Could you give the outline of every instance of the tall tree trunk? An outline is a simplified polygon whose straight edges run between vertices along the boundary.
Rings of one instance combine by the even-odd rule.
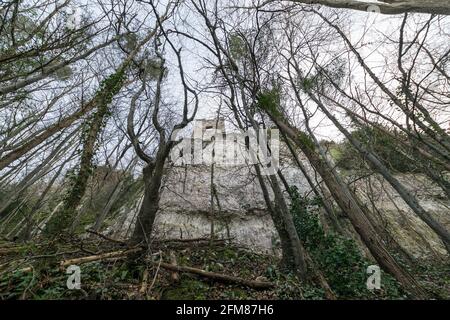
[[[96,101],[99,106],[97,110],[94,114],[91,121],[87,122],[87,132],[83,138],[83,148],[78,173],[74,179],[65,199],[63,208],[55,214],[46,226],[45,233],[46,236],[56,236],[70,227],[76,212],[85,193],[89,179],[93,170],[93,165],[92,161],[95,153],[95,145],[104,125],[109,112],[108,108],[113,98],[120,90],[124,84],[125,76],[125,70],[121,69],[106,79],[102,85],[103,90],[96,97]]]
[[[310,92],[308,92],[309,97],[317,104],[322,111],[345,136],[350,143],[368,162],[372,168],[383,176],[398,193],[401,197],[421,220],[425,222],[440,238],[450,255],[450,233],[437,221],[420,205],[415,197],[391,174],[386,166],[380,161],[376,155],[369,150],[359,141],[351,135],[349,131],[344,128],[341,124],[328,110],[317,97],[316,97]]]
[[[37,181],[48,173],[55,160],[58,160],[58,155],[66,151],[69,149],[68,142],[70,142],[76,132],[78,132],[78,128],[71,133],[61,142],[54,148],[46,159],[41,163],[37,166],[28,174],[15,186],[13,191],[9,194],[5,203],[1,205],[0,210],[0,219],[4,218],[10,205],[17,199],[31,186]]]
[[[19,239],[23,241],[27,241],[31,239],[33,228],[33,219],[35,214],[41,207],[47,194],[51,191],[55,182],[60,175],[64,168],[67,163],[72,159],[74,152],[73,152],[72,156],[67,158],[60,166],[56,173],[49,182],[36,203],[34,204],[27,217],[26,222],[26,226],[19,235]]]
[[[294,149],[290,141],[286,137],[282,131],[283,139],[295,161],[296,165],[298,166],[309,185],[316,196],[322,199],[322,202],[325,213],[326,218],[329,222],[334,231],[339,234],[344,235],[345,233],[344,229],[340,224],[338,220],[335,212],[333,208],[333,204],[327,199],[326,195],[322,194],[314,183],[310,176],[305,167],[298,157],[297,153]]]
[[[306,272],[307,268],[305,250],[302,244],[297,231],[294,224],[293,218],[286,203],[285,199],[283,195],[277,179],[276,175],[270,175],[269,177],[271,186],[274,193],[275,209],[279,211],[282,219],[283,225],[287,233],[292,247],[293,259],[294,264],[301,278],[304,279],[306,278]]]
[[[145,187],[144,192],[144,198],[139,211],[133,233],[131,238],[131,242],[136,244],[145,242],[149,245],[149,239],[153,229],[153,226],[156,215],[159,208],[160,192],[161,185],[164,172],[164,165],[170,148],[166,145],[160,145],[155,162],[147,165],[143,171],[143,175]]]
[[[423,299],[427,297],[426,293],[409,273],[401,267],[386,249],[379,236],[367,220],[363,211],[355,200],[356,196],[352,193],[348,187],[338,176],[333,173],[333,169],[329,167],[327,163],[315,149],[314,142],[304,133],[288,124],[284,117],[275,110],[266,110],[278,127],[300,148],[317,171],[321,176],[334,198],[340,207],[347,215],[366,246],[382,268],[394,276],[400,284],[416,298]]]
[[[403,0],[399,1],[395,0],[382,0],[375,3],[370,1],[350,0],[290,0],[293,2],[304,4],[314,4],[321,5],[333,8],[339,8],[346,9],[369,12],[375,12],[383,14],[400,14],[410,12],[434,14],[450,15],[450,5],[447,0]]]
[[[306,269],[301,269],[302,267],[299,262],[302,260],[298,258],[302,255],[298,247],[295,246],[293,241],[291,241],[292,237],[287,230],[285,223],[285,219],[280,207],[271,201],[268,189],[260,170],[259,166],[256,164],[254,166],[258,181],[260,185],[266,205],[278,234],[281,243],[282,255],[281,266],[286,269],[297,272],[300,278],[304,277],[306,273]]]
[[[2,170],[14,161],[18,159],[31,150],[39,145],[47,139],[63,129],[68,127],[96,108],[101,108],[105,101],[110,100],[116,94],[115,89],[120,89],[124,84],[124,73],[135,57],[140,51],[143,45],[144,45],[153,38],[157,31],[156,25],[155,28],[151,29],[134,50],[129,53],[112,75],[111,75],[103,81],[95,96],[86,103],[77,111],[55,123],[36,136],[26,142],[6,155],[0,158],[0,170]],[[161,18],[160,16],[161,22],[167,18],[167,11]],[[107,42],[108,44],[114,40],[112,40]],[[120,82],[120,86],[115,86],[119,84]]]
[[[116,185],[104,208],[102,210],[97,216],[95,223],[93,227],[93,230],[98,232],[100,229],[106,217],[111,210],[116,201],[119,197],[123,188],[124,182],[124,180],[120,180]]]

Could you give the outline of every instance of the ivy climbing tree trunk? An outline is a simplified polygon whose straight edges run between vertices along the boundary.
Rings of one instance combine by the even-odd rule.
[[[93,170],[93,159],[95,152],[95,146],[98,138],[105,124],[109,111],[108,107],[114,97],[120,90],[124,84],[125,76],[124,66],[119,69],[119,70],[110,76],[102,83],[100,92],[96,96],[95,100],[98,107],[91,119],[87,121],[82,137],[83,141],[83,148],[78,171],[76,175],[71,182],[71,185],[64,200],[64,204],[60,210],[56,212],[46,226],[44,234],[50,237],[54,237],[67,230],[71,225],[72,221],[84,195],[86,190],[89,178]]]

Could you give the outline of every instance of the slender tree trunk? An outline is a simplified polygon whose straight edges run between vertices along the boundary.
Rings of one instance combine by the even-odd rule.
[[[94,154],[94,149],[98,134],[104,117],[96,115],[90,125],[90,129],[83,146],[83,150],[80,162],[80,168],[76,176],[64,201],[64,205],[62,209],[56,213],[46,226],[45,234],[49,236],[55,236],[68,228],[71,224],[76,211],[86,191],[88,180],[92,172],[92,161]]]
[[[0,171],[6,167],[14,161],[18,159],[26,153],[34,148],[39,145],[47,139],[63,129],[68,127],[87,113],[95,108],[95,104],[94,101],[91,101],[86,104],[82,106],[80,110],[66,117],[54,124],[49,127],[44,131],[26,142],[22,145],[1,158],[0,159]]]
[[[65,152],[69,148],[67,144],[78,130],[79,129],[75,130],[66,138],[56,146],[45,160],[35,168],[20,181],[15,187],[8,197],[7,201],[1,205],[0,210],[0,219],[4,218],[6,211],[11,204],[23,194],[25,190],[31,186],[38,180],[48,173],[56,158],[56,161],[59,154]],[[61,149],[64,147],[63,151]]]
[[[33,228],[33,218],[35,214],[39,209],[41,207],[44,200],[46,196],[52,189],[55,182],[60,175],[65,166],[72,158],[73,154],[72,156],[66,159],[60,166],[56,173],[47,185],[45,189],[38,200],[32,208],[26,220],[26,226],[19,235],[19,239],[23,241],[27,241],[31,239]]]
[[[109,111],[108,107],[111,102],[113,97],[118,93],[124,84],[125,76],[125,69],[119,69],[118,71],[107,78],[104,83],[101,92],[95,98],[98,109],[94,114],[91,121],[87,123],[87,132],[83,139],[83,149],[80,161],[80,166],[77,174],[72,184],[64,201],[64,207],[53,216],[46,226],[45,235],[50,236],[56,236],[62,232],[68,230],[72,223],[76,212],[85,193],[89,179],[93,170],[93,165],[92,161],[95,153],[95,145],[102,130]]]
[[[213,161],[210,168],[211,168],[210,181],[210,238],[212,239],[214,238],[215,228],[214,220],[215,218],[215,214],[214,197],[215,193],[214,176],[214,170],[215,168],[214,159],[213,157]]]
[[[341,131],[352,145],[368,162],[372,168],[383,176],[398,193],[414,212],[418,216],[438,235],[443,242],[450,255],[450,233],[437,221],[420,205],[415,197],[395,178],[377,157],[376,155],[371,152],[359,141],[351,135],[349,131],[344,128],[340,123],[314,95],[309,92],[307,93],[311,98],[340,131]]]
[[[68,127],[96,108],[102,108],[105,103],[112,99],[112,98],[124,84],[124,73],[134,58],[140,51],[143,45],[150,41],[157,32],[157,27],[151,29],[133,51],[129,53],[112,75],[105,79],[101,86],[98,90],[96,95],[86,103],[77,111],[55,123],[36,136],[26,142],[6,155],[0,158],[0,171],[43,142],[47,139],[63,129]],[[167,17],[167,13],[160,19],[165,20]]]
[[[401,14],[409,12],[413,12],[435,14],[450,15],[450,6],[447,0],[388,0],[376,2],[355,0],[290,0],[293,2],[304,4],[314,4],[321,5],[333,8],[338,8],[369,12],[375,12],[383,14]]]
[[[343,235],[345,234],[343,227],[340,224],[336,216],[336,214],[333,208],[333,204],[327,199],[325,195],[320,192],[317,187],[312,180],[310,176],[305,167],[298,157],[298,156],[291,143],[286,137],[282,131],[283,138],[289,149],[291,154],[294,158],[295,162],[300,169],[303,175],[307,181],[316,196],[322,199],[323,207],[325,211],[325,215],[327,219],[336,233]]]
[[[275,203],[275,210],[279,210],[281,215],[282,220],[287,233],[291,244],[293,248],[293,259],[296,267],[302,279],[306,279],[306,272],[307,268],[305,250],[302,244],[297,231],[294,224],[293,218],[291,214],[284,198],[276,176],[274,175],[269,176],[272,187],[274,193]]]
[[[141,243],[146,242],[148,245],[153,228],[154,221],[159,208],[160,192],[164,170],[164,166],[167,156],[170,151],[170,147],[166,145],[160,145],[155,162],[148,164],[143,171],[144,184],[145,182],[144,198],[137,217],[135,227],[131,239],[131,243]]]
[[[373,256],[382,268],[394,276],[400,284],[416,298],[423,299],[427,297],[426,292],[422,289],[418,283],[407,271],[402,268],[386,249],[379,236],[367,220],[363,211],[355,200],[356,196],[350,191],[347,185],[336,176],[326,162],[318,153],[315,149],[314,142],[304,133],[288,125],[281,115],[277,113],[275,118],[273,111],[267,111],[273,120],[277,125],[304,153],[310,162],[321,176],[336,201],[343,211],[347,214],[355,229]]]
[[[272,203],[267,187],[258,165],[254,165],[257,176],[263,195],[266,205],[278,234],[281,244],[282,253],[281,266],[289,270],[295,271],[300,276],[304,275],[306,271],[299,272],[301,266],[298,264],[299,260],[294,258],[300,256],[301,254],[295,246],[291,239],[293,238],[289,234],[285,225],[285,220],[279,206]]]
[[[119,197],[122,190],[124,183],[122,179],[119,183],[117,183],[111,195],[108,200],[106,205],[97,217],[94,225],[93,228],[94,231],[99,231],[108,213],[111,211],[112,207],[116,201]]]

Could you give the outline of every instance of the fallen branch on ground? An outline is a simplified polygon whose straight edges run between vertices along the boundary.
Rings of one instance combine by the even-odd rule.
[[[232,240],[231,238],[225,239],[220,239],[202,238],[189,238],[185,239],[160,239],[155,241],[158,242],[200,242],[219,242],[221,243],[226,241],[230,241]]]
[[[171,271],[188,273],[197,275],[217,281],[227,283],[233,283],[256,289],[269,289],[275,287],[275,284],[270,282],[265,281],[249,280],[233,276],[211,272],[196,268],[184,266],[180,266],[162,262],[152,262],[151,263],[160,267]],[[141,247],[138,247],[130,249],[112,252],[96,255],[84,257],[62,260],[59,264],[62,268],[71,265],[77,265],[102,260],[113,258],[123,258],[130,254],[140,252],[144,249]],[[26,268],[21,271],[24,271],[29,268]],[[25,271],[31,271],[30,269]]]
[[[245,286],[255,289],[269,289],[275,287],[274,283],[264,281],[248,280],[241,278],[233,276],[211,272],[200,269],[184,266],[177,266],[167,263],[161,262],[160,267],[173,271],[189,273],[198,275],[218,281],[228,283],[234,283]]]
[[[65,260],[61,261],[60,264],[61,267],[72,265],[76,265],[91,262],[102,260],[110,258],[115,258],[124,257],[130,254],[139,252],[143,250],[140,246],[139,247],[130,249],[112,252],[96,255],[84,257]]]
[[[28,246],[17,246],[13,247],[8,247],[0,248],[0,255],[5,254],[13,253],[18,252],[19,252],[28,248]]]
[[[157,246],[172,247],[177,248],[193,246],[193,245],[197,246],[221,246],[227,244],[228,239],[214,239],[196,238],[191,239],[164,239],[152,240],[152,244]]]
[[[96,231],[89,229],[85,231],[89,233],[90,233],[99,237],[105,240],[116,243],[123,245],[126,245],[127,243],[125,241],[114,239]]]
[[[170,261],[173,266],[177,266],[178,265],[175,253],[172,249],[170,252]],[[179,280],[179,273],[177,272],[172,272],[171,277],[173,282],[178,282]]]
[[[143,273],[143,277],[141,285],[139,292],[139,293],[141,296],[145,296],[147,293],[148,283],[149,273],[147,268],[146,268]]]

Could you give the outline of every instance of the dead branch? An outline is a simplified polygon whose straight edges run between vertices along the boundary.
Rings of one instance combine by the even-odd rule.
[[[172,249],[170,252],[170,261],[173,266],[177,266],[178,265],[175,253]],[[179,280],[179,273],[177,272],[172,272],[171,277],[173,282],[178,282]]]
[[[197,247],[214,246],[221,246],[226,244],[227,239],[214,239],[196,238],[194,239],[176,239],[160,240],[152,242],[156,246],[158,246],[170,248],[174,248],[178,249],[193,246]]]
[[[159,267],[173,271],[189,273],[194,274],[217,281],[227,283],[233,283],[241,285],[255,289],[269,289],[275,287],[274,283],[264,281],[248,280],[241,278],[233,276],[211,272],[191,267],[183,266],[176,266],[167,263],[161,262]]]
[[[105,240],[116,243],[124,245],[128,244],[124,241],[119,240],[111,238],[96,231],[89,229],[85,231],[89,233],[90,233],[99,237]]]
[[[200,269],[184,266],[180,266],[162,262],[152,262],[152,263],[170,271],[189,273],[212,279],[216,281],[228,283],[234,283],[256,289],[269,289],[275,286],[273,283],[264,281],[248,280],[233,276],[211,272]],[[142,251],[142,248],[138,247],[133,249],[118,251],[91,256],[64,260],[60,262],[60,267],[68,266],[73,264],[77,265],[90,262],[102,260],[110,258],[115,258],[124,257],[130,254]]]
[[[220,239],[202,238],[190,238],[186,239],[168,239],[155,241],[158,242],[162,243],[177,242],[183,243],[202,242],[206,242],[210,243],[212,240],[212,242],[221,243],[225,243],[225,241],[229,241],[233,239],[229,238],[230,239]]]
[[[139,293],[141,296],[145,296],[147,292],[148,284],[149,273],[147,268],[146,268],[143,273],[143,277],[140,290],[139,289]]]
[[[211,272],[196,268],[171,264],[162,262],[151,262],[151,263],[168,270],[174,271],[175,273],[179,272],[183,272],[197,275],[217,281],[227,283],[233,283],[256,289],[269,289],[275,287],[275,284],[270,282],[264,281],[248,280],[233,276]],[[141,247],[137,247],[126,250],[117,251],[96,255],[63,260],[59,263],[60,267],[65,267],[71,265],[75,265],[102,260],[114,258],[123,258],[130,254],[140,252],[144,249]],[[29,267],[21,270],[24,271],[31,271]],[[141,288],[144,286],[144,280]]]
[[[0,248],[0,255],[5,254],[20,252],[20,251],[25,249],[28,247],[26,246],[17,246],[13,247],[10,247]]]
[[[136,248],[129,249],[127,250],[123,250],[112,252],[96,255],[84,257],[65,260],[64,260],[60,262],[60,266],[63,267],[71,265],[76,265],[91,262],[107,259],[111,258],[115,258],[124,257],[130,254],[139,252],[143,250],[140,246]]]

